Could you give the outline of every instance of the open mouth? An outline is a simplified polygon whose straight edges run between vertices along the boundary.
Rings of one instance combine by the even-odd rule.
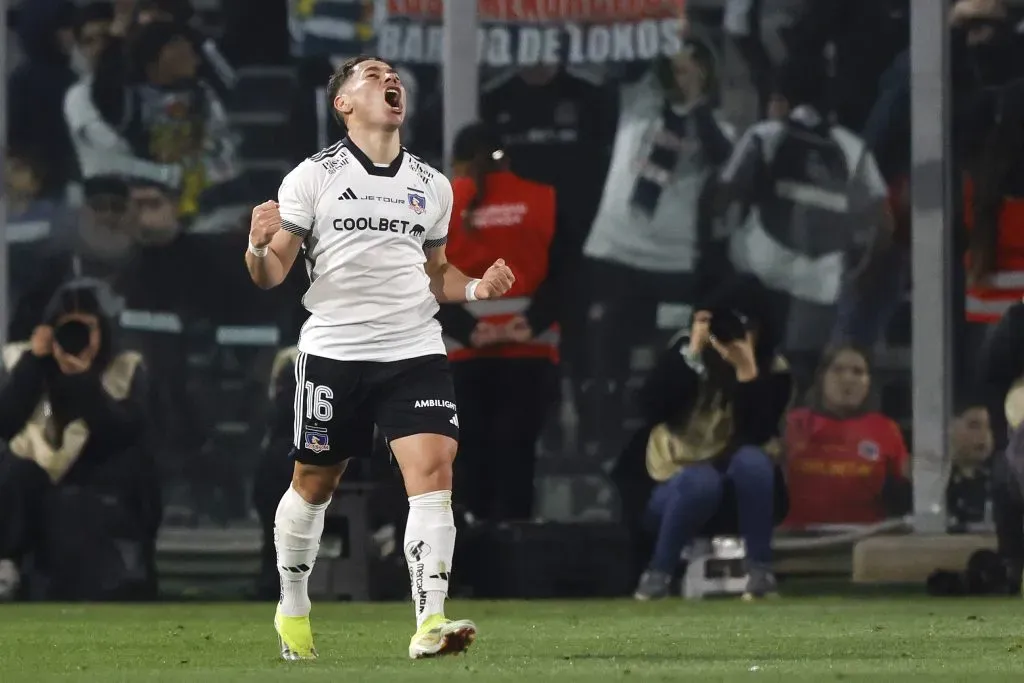
[[[396,87],[392,86],[385,89],[384,96],[386,102],[391,108],[397,112],[401,111],[401,90]]]

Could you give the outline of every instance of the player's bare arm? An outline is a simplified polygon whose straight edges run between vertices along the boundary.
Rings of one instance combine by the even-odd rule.
[[[499,298],[509,291],[515,281],[515,276],[502,259],[495,262],[484,274],[482,278],[476,279],[469,277],[447,261],[444,245],[426,250],[427,260],[424,267],[430,279],[431,291],[439,303],[458,303],[470,300],[482,300]],[[469,291],[472,284],[473,292]]]
[[[278,204],[274,201],[269,201],[255,207],[252,214],[249,237],[249,246],[245,256],[247,268],[254,283],[262,289],[270,289],[278,286],[284,281],[300,250],[303,238],[290,232],[282,230],[282,221]]]

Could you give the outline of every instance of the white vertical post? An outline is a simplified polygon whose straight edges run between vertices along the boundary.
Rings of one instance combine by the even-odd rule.
[[[952,341],[953,318],[952,281],[956,259],[953,248],[953,217],[951,207],[951,162],[948,0],[911,0],[911,13],[912,249],[913,284],[912,295],[913,438],[914,444],[913,473],[914,523],[916,533],[944,533],[946,529],[945,490],[948,473],[953,364]]]
[[[330,138],[332,113],[328,109],[334,105],[328,103],[327,91],[326,87],[321,86],[316,89],[315,96],[315,101],[317,128],[317,149],[326,149],[331,143]]]
[[[442,77],[443,81],[444,171],[449,174],[451,167],[451,152],[456,134],[466,125],[477,120],[479,100],[479,66],[477,56],[477,33],[478,27],[477,0],[444,0],[444,40]]]
[[[10,307],[8,300],[9,292],[9,278],[7,236],[7,201],[4,190],[5,183],[0,182],[0,346],[7,343],[9,313]],[[4,156],[7,143],[7,123],[6,112],[8,100],[6,87],[8,70],[7,59],[8,44],[7,37],[7,14],[9,7],[9,0],[0,0],[0,174],[4,166]]]

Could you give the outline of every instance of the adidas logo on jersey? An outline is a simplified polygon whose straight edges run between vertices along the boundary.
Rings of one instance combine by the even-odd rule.
[[[452,416],[450,423],[458,428],[460,428],[459,422],[458,419],[457,414]]]
[[[343,194],[337,198],[339,200],[354,200],[358,198],[351,188],[347,188]]]

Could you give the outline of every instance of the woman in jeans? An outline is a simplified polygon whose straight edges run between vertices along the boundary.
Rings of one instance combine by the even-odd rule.
[[[648,483],[654,483],[640,521],[656,535],[653,551],[635,592],[636,599],[647,600],[666,597],[682,551],[696,536],[738,532],[745,540],[749,577],[746,597],[761,597],[777,591],[772,568],[771,543],[774,525],[785,516],[787,504],[783,479],[775,459],[780,454],[779,429],[791,395],[791,378],[785,361],[774,353],[774,337],[754,312],[764,309],[754,301],[754,288],[745,280],[716,295],[696,312],[688,335],[681,335],[672,343],[649,378],[642,394],[643,411],[650,426],[643,455]]]

